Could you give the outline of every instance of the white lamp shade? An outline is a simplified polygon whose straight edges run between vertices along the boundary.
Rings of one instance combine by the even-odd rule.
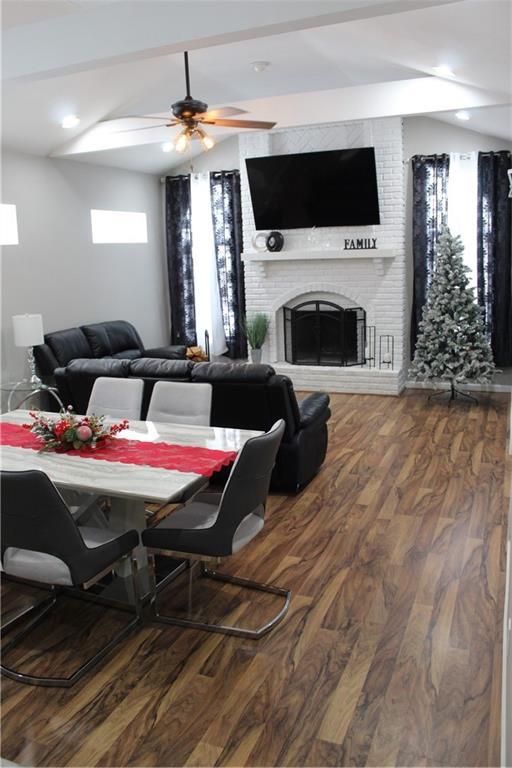
[[[14,333],[14,342],[16,346],[23,347],[30,347],[44,343],[42,316],[39,314],[25,314],[23,315],[16,315],[12,317]]]

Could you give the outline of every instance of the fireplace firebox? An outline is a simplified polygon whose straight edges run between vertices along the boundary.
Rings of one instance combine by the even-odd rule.
[[[365,361],[365,341],[366,313],[361,307],[345,308],[326,300],[311,300],[292,307],[284,307],[284,324],[285,358],[287,362],[299,365],[330,366],[342,366],[363,365]]]

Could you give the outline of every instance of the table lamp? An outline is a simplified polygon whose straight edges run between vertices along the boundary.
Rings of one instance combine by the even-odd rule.
[[[27,347],[28,361],[30,373],[30,383],[35,387],[39,387],[42,383],[36,372],[33,346],[44,343],[42,318],[41,314],[25,314],[12,316],[14,335],[14,342],[16,347]]]

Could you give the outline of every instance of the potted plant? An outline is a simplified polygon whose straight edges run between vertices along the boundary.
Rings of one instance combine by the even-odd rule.
[[[245,335],[250,346],[250,359],[252,363],[261,363],[262,347],[267,335],[269,324],[269,319],[267,315],[263,313],[257,313],[246,319],[244,325],[244,329]]]

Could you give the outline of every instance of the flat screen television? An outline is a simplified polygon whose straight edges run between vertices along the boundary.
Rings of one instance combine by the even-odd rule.
[[[371,225],[380,223],[379,206],[374,148],[351,149],[247,158],[246,163],[256,230],[276,230],[314,227]]]

